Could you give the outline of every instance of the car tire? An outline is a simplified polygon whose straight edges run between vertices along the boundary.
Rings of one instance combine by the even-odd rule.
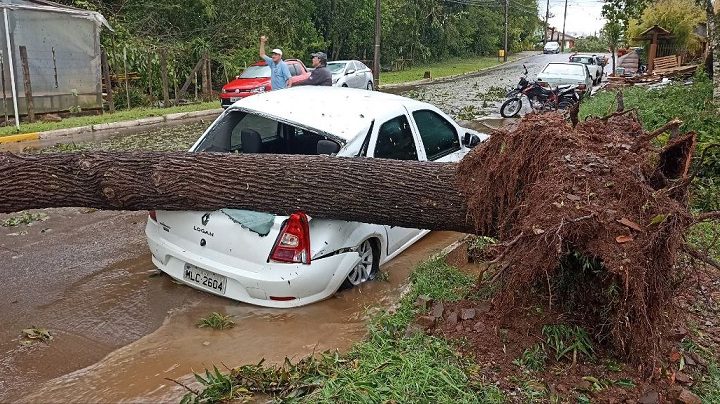
[[[348,88],[348,85],[347,84],[343,84],[342,87],[347,88]]]
[[[366,88],[368,91],[372,91],[374,90],[373,83],[370,81],[369,80],[366,86]]]
[[[353,268],[347,276],[340,289],[348,289],[359,285],[365,282],[375,279],[376,276],[379,270],[380,250],[378,243],[375,239],[368,239],[359,244],[358,251],[361,258],[359,263]]]

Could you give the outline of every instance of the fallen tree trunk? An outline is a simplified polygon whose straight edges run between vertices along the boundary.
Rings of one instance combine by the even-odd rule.
[[[93,153],[62,153],[46,155],[17,155],[10,153],[0,153],[0,190],[0,212],[8,213],[27,209],[72,206],[114,210],[203,210],[210,211],[226,208],[250,209],[284,215],[301,210],[314,217],[384,224],[403,227],[474,232],[474,225],[467,220],[465,201],[455,185],[456,164],[411,162],[379,159],[332,158],[327,156],[265,155],[249,154],[132,152],[120,153],[97,152]]]

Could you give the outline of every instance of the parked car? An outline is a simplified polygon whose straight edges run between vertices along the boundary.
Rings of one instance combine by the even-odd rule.
[[[575,86],[578,91],[582,93],[592,89],[594,79],[591,76],[587,66],[581,63],[570,63],[554,62],[547,64],[537,77],[537,81],[542,85],[546,87],[556,87],[562,85],[568,85]]]
[[[560,53],[561,48],[559,43],[554,41],[550,41],[545,44],[545,45],[543,49],[543,53],[546,54],[552,54],[552,53],[556,54]]]
[[[584,54],[575,54],[569,58],[569,62],[574,63],[581,63],[585,65],[588,69],[593,80],[594,86],[601,83],[604,72],[604,68],[598,59],[596,55]]]
[[[222,87],[220,96],[221,106],[226,109],[233,103],[243,98],[253,95],[266,92],[271,90],[270,77],[270,68],[265,61],[259,61],[247,67],[239,76]],[[309,72],[301,60],[294,59],[285,60],[292,76],[290,80],[292,84],[305,79],[309,76]]]
[[[373,77],[371,69],[361,62],[356,60],[341,60],[328,62],[327,67],[332,74],[332,81],[334,86],[339,87],[346,87],[373,90]]]
[[[270,307],[291,307],[304,305],[327,298],[343,287],[352,287],[374,278],[382,264],[390,260],[429,232],[425,230],[335,220],[315,219],[301,212],[286,216],[242,210],[222,209],[217,211],[151,211],[145,227],[153,264],[178,281],[195,288],[243,302]],[[190,150],[197,152],[308,154],[328,154],[349,158],[381,158],[446,162],[458,161],[475,145],[488,136],[460,126],[434,106],[405,97],[356,89],[317,87],[299,87],[245,98],[229,107],[205,132]],[[362,185],[346,184],[349,188]]]

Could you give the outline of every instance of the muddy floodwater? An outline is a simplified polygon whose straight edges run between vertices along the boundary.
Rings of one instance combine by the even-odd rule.
[[[374,310],[392,305],[399,297],[408,280],[408,274],[415,265],[460,238],[460,233],[433,232],[381,269],[388,274],[387,280],[374,281],[316,304],[289,310],[261,308],[235,302],[180,285],[154,270],[142,233],[144,214],[55,209],[45,211],[47,220],[5,231],[0,248],[0,256],[6,281],[0,303],[5,309],[0,312],[2,339],[0,343],[0,401],[48,402],[175,401],[184,394],[183,389],[165,378],[191,381],[190,373],[217,365],[235,366],[264,359],[280,363],[286,356],[294,358],[329,349],[345,350],[364,335],[367,316]],[[196,321],[214,311],[233,316],[236,327],[223,331],[196,328]],[[20,330],[34,325],[48,328],[55,338],[47,343],[37,342],[26,346],[21,343]]]

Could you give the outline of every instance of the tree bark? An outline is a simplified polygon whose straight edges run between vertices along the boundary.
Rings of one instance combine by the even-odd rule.
[[[20,58],[22,67],[23,75],[23,79],[25,94],[27,113],[28,119],[31,123],[35,121],[34,107],[33,100],[32,90],[27,51],[25,46],[19,46]]]
[[[465,199],[456,187],[456,163],[415,162],[380,159],[258,154],[128,152],[64,153],[40,155],[17,155],[5,152],[0,154],[0,190],[0,212],[6,213],[37,208],[68,207],[89,207],[108,210],[188,210],[210,211],[226,208],[248,209],[284,215],[300,210],[313,217],[382,224],[402,227],[473,232],[474,228],[466,217]]]

